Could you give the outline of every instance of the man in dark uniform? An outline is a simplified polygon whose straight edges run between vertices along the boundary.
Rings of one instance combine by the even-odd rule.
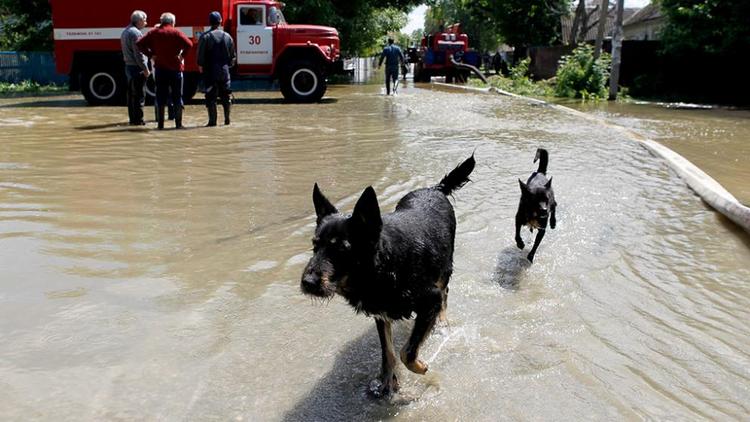
[[[208,16],[211,29],[200,37],[197,58],[198,64],[203,76],[206,102],[209,120],[207,126],[217,126],[217,97],[220,98],[224,113],[224,125],[230,125],[231,91],[230,69],[235,63],[235,54],[233,40],[231,36],[220,29],[222,18],[219,12],[214,11]]]
[[[395,84],[398,78],[399,72],[399,68],[404,65],[404,57],[400,48],[394,44],[393,38],[388,38],[388,45],[383,50],[380,56],[378,67],[379,69],[381,67],[384,60],[386,61],[386,68],[385,72],[386,82],[385,80],[387,95],[390,95],[391,89],[390,90],[391,81]]]
[[[160,18],[160,26],[150,31],[137,41],[138,48],[149,57],[154,57],[156,88],[157,116],[158,129],[164,129],[164,113],[168,97],[170,97],[175,109],[175,128],[182,128],[182,119],[183,109],[182,90],[184,63],[182,54],[192,47],[192,42],[179,30],[175,28],[175,16],[171,13],[163,13]]]

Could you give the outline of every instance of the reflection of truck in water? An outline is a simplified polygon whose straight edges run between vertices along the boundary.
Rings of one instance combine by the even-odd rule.
[[[462,63],[477,67],[481,65],[481,56],[478,52],[469,50],[469,39],[465,33],[461,33],[460,24],[454,24],[445,29],[441,29],[432,34],[427,34],[422,38],[420,47],[407,49],[407,59],[410,63],[414,63],[414,69],[413,73],[415,82],[429,82],[432,76],[445,76],[447,83],[455,80],[466,80],[470,72],[466,67],[458,66],[454,62]]]
[[[239,78],[259,78],[279,81],[280,89],[286,99],[294,101],[318,101],[326,91],[326,76],[334,70],[340,57],[340,42],[336,28],[310,25],[291,25],[286,22],[281,11],[283,4],[272,0],[153,0],[149,1],[123,0],[104,2],[97,0],[51,0],[57,72],[70,75],[70,86],[72,90],[80,89],[89,104],[114,104],[124,102],[125,84],[124,66],[120,44],[120,36],[134,10],[145,10],[151,25],[157,23],[162,12],[170,12],[176,15],[176,27],[187,35],[195,44],[190,51],[184,52],[185,72],[183,92],[185,99],[192,98],[197,90],[200,78],[195,56],[200,35],[208,29],[208,14],[218,10],[224,18],[224,28],[235,40],[237,63],[234,71]]]

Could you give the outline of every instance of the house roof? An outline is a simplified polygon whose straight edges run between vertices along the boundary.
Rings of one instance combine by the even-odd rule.
[[[629,18],[624,20],[623,26],[626,26],[638,23],[652,20],[656,20],[662,18],[661,9],[655,3],[651,3],[644,7],[639,10]]]
[[[563,43],[567,44],[570,43],[570,33],[572,29],[575,13],[575,9],[567,16],[561,16],[561,26]],[[605,26],[605,37],[611,37],[613,33],[614,29],[616,15],[614,9],[608,14]],[[591,41],[595,40],[598,32],[598,25],[593,25],[587,32],[583,41]],[[626,8],[623,9],[623,22],[629,19],[637,13],[640,9],[636,8]],[[599,18],[599,12],[597,11],[590,17],[590,22],[597,22]],[[587,6],[587,13],[591,13],[596,8]]]

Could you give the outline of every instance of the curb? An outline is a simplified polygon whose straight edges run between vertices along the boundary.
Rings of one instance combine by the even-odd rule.
[[[467,87],[451,84],[435,82],[436,85],[484,93],[496,93],[538,104],[543,104],[552,108],[601,124],[618,131],[637,142],[653,155],[664,159],[667,163],[703,201],[741,227],[750,235],[750,208],[741,204],[737,199],[715,180],[684,157],[665,146],[623,127],[611,123],[604,119],[581,112],[568,107],[512,93],[495,88],[483,88]]]

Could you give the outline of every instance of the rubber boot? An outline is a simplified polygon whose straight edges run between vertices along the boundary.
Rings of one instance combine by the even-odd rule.
[[[183,109],[180,105],[175,105],[174,110],[175,128],[177,129],[181,129],[183,128],[182,121],[183,113]]]
[[[227,103],[223,104],[224,118],[224,124],[226,125],[230,125],[230,123],[231,101]]]
[[[165,106],[158,106],[157,105],[156,110],[157,128],[160,130],[164,129]]]
[[[176,107],[170,102],[167,108],[167,119],[170,120],[174,120],[176,115],[175,113]]]
[[[208,104],[207,107],[209,120],[206,126],[208,127],[212,127],[217,126],[217,113],[218,115],[217,106],[214,102],[214,104]]]

